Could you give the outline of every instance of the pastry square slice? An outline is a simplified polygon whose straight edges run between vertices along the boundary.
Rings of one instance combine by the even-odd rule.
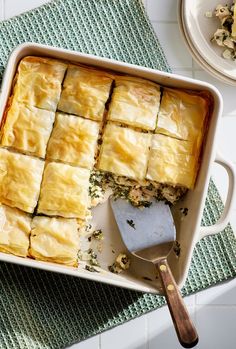
[[[105,108],[105,104],[108,99],[112,82],[112,77],[107,73],[90,68],[86,68],[73,65],[69,65],[66,76],[63,84],[63,88],[60,100],[58,105],[58,109],[69,114],[73,114],[87,118],[100,121],[102,120]]]
[[[112,124],[108,124],[105,129],[98,165],[98,169],[114,173],[115,175],[126,176],[135,179],[144,179],[146,174],[148,156],[151,140],[151,134],[143,133],[139,132]]]
[[[47,159],[56,160],[90,169],[93,167],[95,160],[95,156],[97,148],[97,142],[100,124],[95,121],[82,118],[77,116],[60,113],[57,113],[53,131],[48,144],[47,153]]]
[[[192,189],[194,186],[198,168],[198,153],[196,153],[196,149],[194,143],[176,139],[160,134],[153,135],[150,155],[148,164],[147,179],[175,186],[183,186],[187,188]]]
[[[59,263],[71,266],[77,266],[77,257],[78,253],[79,243],[78,225],[76,219],[57,218],[53,217],[35,216],[32,222],[32,229],[30,239],[30,248],[29,252],[30,256],[38,260],[48,261],[52,262]]]
[[[90,205],[88,188],[89,190],[89,182],[90,172],[89,170],[60,163],[51,162],[46,165],[44,173],[39,202],[38,207],[38,213],[42,213],[51,216],[60,216],[68,218],[79,218],[84,219],[88,212],[88,206]]]
[[[110,120],[122,123],[147,130],[154,130],[156,127],[157,115],[160,103],[160,86],[150,81],[133,77],[125,76],[115,78],[115,88],[114,88],[108,113],[108,120]]]
[[[29,156],[11,152],[5,149],[0,149],[0,202],[10,206],[19,208],[26,212],[33,213],[35,207],[36,207],[39,195],[44,166],[44,161]]]
[[[209,104],[206,98],[203,98],[202,96],[180,90],[165,88],[164,89],[159,112],[158,116],[156,132],[184,140],[192,140],[202,134],[204,130],[204,124],[206,116],[208,112]]]
[[[19,102],[32,106],[51,111],[55,111],[61,94],[61,86],[67,66],[66,64],[51,58],[27,56],[20,61],[16,78],[16,84],[14,90],[14,94]]]
[[[55,113],[53,112],[41,109],[31,106],[27,106],[23,104],[13,101],[12,105],[7,113],[6,119],[3,130],[3,134],[1,142],[2,146],[9,147],[16,149],[21,152],[43,158],[45,157],[47,143],[49,139],[52,130],[53,124],[55,117]]]
[[[29,237],[31,229],[31,219],[30,215],[26,213],[15,208],[9,207],[5,205],[0,205],[0,251],[13,254],[18,256],[25,257],[28,255],[29,241]]]

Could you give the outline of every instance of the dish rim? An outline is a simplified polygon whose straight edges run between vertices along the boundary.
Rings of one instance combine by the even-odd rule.
[[[64,49],[33,43],[25,43],[17,46],[12,52],[10,56],[3,76],[2,91],[0,99],[0,115],[2,115],[10,92],[9,83],[13,79],[15,72],[12,67],[16,62],[23,58],[22,51],[31,49],[36,52],[31,55],[41,55],[43,51],[45,56],[52,56],[58,53],[64,56],[78,58],[80,59],[80,63],[85,63],[85,61],[92,61],[103,68],[108,65],[110,69],[119,68],[118,71],[132,75],[130,71],[133,71],[133,75],[140,76],[146,75],[144,78],[152,80],[151,76],[155,75],[155,77],[166,83],[170,86],[173,81],[180,83],[187,86],[193,86],[198,87],[198,90],[203,89],[210,91],[216,102],[216,116],[214,137],[211,143],[211,154],[207,169],[206,181],[204,185],[204,192],[202,196],[202,201],[199,207],[199,212],[196,221],[196,228],[194,233],[187,264],[178,287],[182,287],[186,279],[194,247],[199,238],[199,234],[201,217],[203,211],[210,174],[210,169],[216,157],[216,136],[219,119],[222,113],[223,103],[221,95],[217,88],[209,83],[178,75],[149,68],[118,61],[111,59]],[[144,292],[151,292],[158,293],[158,290],[154,290],[148,286],[143,287],[129,281],[129,284],[124,284],[122,280],[109,278],[109,280],[101,279],[99,275],[85,273],[82,274],[70,267],[70,268],[47,262],[43,262],[0,253],[0,260],[37,268],[66,274],[106,283],[113,285],[127,288]],[[209,230],[204,234],[209,236]],[[70,57],[66,60],[74,61]],[[90,62],[86,64],[92,65]],[[60,57],[60,59],[65,59]]]

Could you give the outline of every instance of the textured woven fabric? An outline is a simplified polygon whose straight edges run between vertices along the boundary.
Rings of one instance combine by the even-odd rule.
[[[59,349],[115,326],[164,305],[164,297],[130,291],[80,279],[13,265],[0,262],[0,348]],[[141,1],[137,0],[58,0],[15,18],[0,23],[0,68],[3,73],[10,51],[21,42],[32,41],[47,44],[116,59],[166,71],[170,71],[162,50],[144,11]],[[182,294],[187,295],[232,277],[236,276],[236,242],[232,229],[229,225],[224,231],[214,236],[205,238],[198,243],[195,249],[187,281]],[[213,224],[218,218],[223,208],[218,192],[211,180],[206,202],[202,224],[207,225]]]

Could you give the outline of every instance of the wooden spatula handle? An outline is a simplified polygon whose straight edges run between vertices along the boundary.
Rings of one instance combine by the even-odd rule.
[[[198,335],[194,326],[189,316],[188,312],[184,303],[180,292],[177,286],[170,269],[168,263],[166,259],[163,259],[156,262],[155,264],[158,270],[163,288],[163,292],[166,298],[179,341],[182,346],[186,348],[191,348],[195,346],[198,342]]]

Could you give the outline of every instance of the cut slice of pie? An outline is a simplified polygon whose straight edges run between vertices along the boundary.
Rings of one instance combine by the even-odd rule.
[[[159,109],[160,101],[160,86],[150,81],[138,78],[126,76],[121,76],[115,78],[115,87],[113,91],[108,113],[108,120],[122,123],[147,130],[154,130],[156,127],[157,114]]]
[[[56,218],[53,217],[35,216],[32,222],[32,229],[30,239],[30,246],[29,255],[38,260],[48,261],[52,262],[59,263],[71,266],[77,266],[77,258],[78,254],[79,242],[78,225],[76,219]]]
[[[101,121],[103,118],[105,107],[105,103],[107,102],[112,82],[112,76],[107,73],[93,69],[74,65],[69,65],[66,76],[63,84],[63,88],[60,100],[58,105],[58,109],[69,114],[73,114],[94,120]]]
[[[204,131],[204,127],[205,119],[209,109],[209,104],[206,98],[203,98],[202,96],[181,90],[165,88],[164,89],[159,112],[158,116],[156,132],[184,140],[190,140],[192,141],[201,136]]]
[[[46,165],[44,173],[39,202],[38,207],[38,213],[42,213],[51,216],[60,216],[68,218],[79,218],[84,219],[88,212],[88,208],[90,204],[88,189],[89,189],[89,182],[90,172],[89,170],[60,163],[51,162]]]
[[[10,206],[19,208],[26,212],[33,213],[34,209],[37,205],[44,166],[44,161],[29,156],[11,152],[1,148],[0,151],[0,202]]]
[[[126,176],[135,179],[144,179],[146,174],[147,165],[149,149],[151,141],[151,134],[143,133],[139,132],[112,124],[107,124],[103,137],[103,142],[101,148],[98,165],[98,169],[114,173],[115,175]]]
[[[0,251],[13,254],[18,256],[25,257],[28,255],[29,241],[29,237],[31,229],[31,219],[30,215],[26,213],[15,208],[9,207],[5,205],[0,205]]]
[[[183,186],[187,188],[192,189],[194,186],[198,168],[198,156],[199,154],[193,142],[180,140],[159,134],[153,135],[150,155],[148,164],[147,179],[174,186]]]
[[[95,156],[97,148],[97,142],[100,124],[95,121],[85,119],[77,116],[60,113],[57,113],[53,131],[48,144],[47,153],[47,159],[56,160],[90,169],[93,167],[95,160]]]
[[[54,59],[42,57],[27,56],[21,60],[18,69],[16,79],[16,84],[14,88],[14,95],[18,102],[23,103],[29,106],[33,106],[50,111],[56,111],[57,105],[60,97],[62,80],[63,80],[65,72],[67,68],[67,64],[61,62]]]
[[[1,142],[2,146],[11,147],[20,151],[24,153],[32,155],[43,158],[45,157],[47,143],[51,133],[55,116],[55,113],[53,112],[41,109],[31,106],[26,106],[23,104],[13,101],[13,102],[7,114],[6,119],[3,130],[3,134]]]

